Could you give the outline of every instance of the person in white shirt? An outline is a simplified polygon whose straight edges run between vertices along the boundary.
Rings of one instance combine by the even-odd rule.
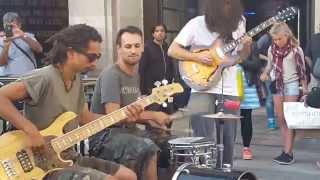
[[[206,5],[205,15],[199,16],[192,19],[184,26],[170,46],[168,52],[169,55],[179,60],[187,60],[199,62],[206,64],[211,64],[213,60],[212,59],[209,52],[200,54],[198,53],[194,53],[193,50],[206,48],[210,48],[215,41],[219,38],[226,42],[239,38],[245,34],[245,20],[243,16],[243,9],[240,0],[209,0]],[[225,99],[234,100],[238,100],[237,84],[236,80],[237,70],[235,66],[231,66],[224,69],[223,74],[223,86],[221,80],[206,91],[197,91],[193,88],[188,106],[193,114],[191,117],[193,132],[194,130],[194,136],[198,136],[214,138],[214,121],[212,120],[203,118],[202,115],[215,113],[221,109],[222,104],[216,104],[216,100],[220,99],[222,92],[222,85],[223,87],[223,95]],[[235,141],[236,121],[225,121],[223,129],[224,131],[223,139],[224,149],[223,162],[232,165],[234,139]],[[237,47],[233,54],[237,55],[239,59],[246,59],[250,52],[251,38],[245,36],[242,41],[241,46],[243,47]],[[239,110],[230,110],[224,109],[225,113],[239,114]],[[190,51],[185,49],[185,47],[190,47]],[[219,138],[219,132],[217,132],[218,140]]]

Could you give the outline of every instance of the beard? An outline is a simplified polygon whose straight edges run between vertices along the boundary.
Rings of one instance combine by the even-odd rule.
[[[123,61],[126,65],[133,66],[137,65],[138,64],[141,57],[140,55],[139,57],[129,58],[123,59]]]

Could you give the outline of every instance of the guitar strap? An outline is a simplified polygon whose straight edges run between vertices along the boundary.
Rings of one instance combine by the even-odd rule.
[[[12,43],[26,56],[30,61],[33,65],[35,69],[37,68],[35,63],[28,53],[26,52],[13,40]]]

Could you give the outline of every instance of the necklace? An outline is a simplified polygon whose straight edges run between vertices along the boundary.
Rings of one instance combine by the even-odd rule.
[[[62,66],[58,66],[57,69],[59,70],[61,79],[64,85],[65,91],[68,92],[72,89],[73,85],[73,83],[76,78],[75,76],[71,79],[73,80],[65,80],[63,74],[64,76],[63,72],[64,72],[62,68],[60,67]]]

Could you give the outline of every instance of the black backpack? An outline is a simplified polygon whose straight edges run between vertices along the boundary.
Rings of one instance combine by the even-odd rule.
[[[316,59],[313,65],[312,70],[312,75],[318,80],[320,80],[320,57],[316,58]]]
[[[307,96],[306,100],[306,104],[311,107],[316,108],[320,108],[320,87],[313,87],[311,91]]]

